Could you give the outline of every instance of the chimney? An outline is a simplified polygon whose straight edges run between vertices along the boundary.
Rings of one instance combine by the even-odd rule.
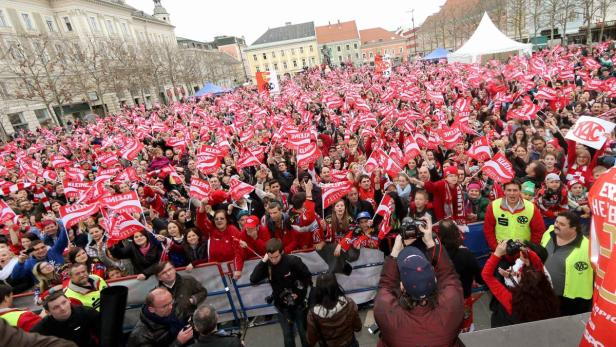
[[[285,26],[288,26],[292,24],[291,22],[285,22]]]
[[[338,24],[340,24],[340,20],[338,19],[337,23],[338,21]]]

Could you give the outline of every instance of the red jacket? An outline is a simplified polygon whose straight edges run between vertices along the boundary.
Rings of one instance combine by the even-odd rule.
[[[406,309],[401,306],[399,301],[400,293],[400,276],[396,260],[390,257],[386,257],[378,287],[374,308],[374,317],[382,333],[378,343],[380,347],[416,346],[447,347],[460,345],[457,337],[463,320],[464,312],[464,302],[462,285],[452,264],[445,251],[437,245],[426,252],[428,260],[435,264],[435,274],[437,278],[437,297],[438,302],[435,308],[418,306],[412,309]]]
[[[270,238],[269,232],[266,227],[259,225],[257,232],[257,237],[258,238],[254,239],[247,234],[246,230],[243,230],[240,235],[240,240],[246,242],[249,248],[253,250],[262,257],[265,256],[266,250],[266,243]],[[236,271],[242,271],[245,261],[257,257],[252,251],[247,248],[239,247],[234,260],[234,263]]]
[[[208,256],[208,262],[223,262],[232,261],[236,258],[236,254],[239,252],[238,248],[239,246],[238,241],[240,237],[240,231],[234,225],[228,224],[225,230],[221,231],[216,228],[208,218],[206,212],[197,212],[196,226],[201,230],[205,239],[209,239]]]
[[[320,228],[318,216],[315,211],[315,203],[311,200],[305,200],[304,205],[305,210],[303,213],[294,209],[291,209],[290,216],[292,227],[297,234],[298,249],[307,249],[313,247],[313,237],[314,233],[319,233]]]
[[[435,182],[429,181],[425,182],[424,185],[425,190],[433,196],[432,202],[432,206],[434,214],[436,219],[435,221],[439,221],[445,219],[445,212],[444,207],[446,199],[446,191],[448,183],[444,180],[440,180]],[[455,188],[450,189],[452,196],[452,204],[451,202],[453,213],[452,218],[455,219],[460,215],[464,215],[464,211],[459,211],[458,200],[457,188],[453,187]]]
[[[0,310],[0,319],[5,314],[12,312],[22,312],[18,319],[16,327],[22,329],[28,333],[34,325],[35,326],[42,318],[40,316],[29,311],[25,311],[18,309],[7,309],[5,310]]]
[[[484,235],[490,249],[494,251],[498,244],[495,233],[496,220],[494,216],[493,207],[493,202],[487,205],[484,222]],[[539,208],[535,205],[533,216],[529,224],[531,231],[531,239],[530,241],[536,244],[540,244],[542,236],[546,229],[545,224],[540,212]],[[523,211],[523,207],[522,209],[515,211],[514,214]],[[500,205],[498,208],[503,209]]]
[[[502,258],[492,254],[485,265],[482,272],[482,276],[491,293],[492,293],[503,306],[508,314],[512,315],[512,294],[507,288],[507,287],[494,277],[494,273],[501,259]],[[536,270],[543,271],[543,266],[541,260],[537,254],[530,250],[528,252],[531,264]]]

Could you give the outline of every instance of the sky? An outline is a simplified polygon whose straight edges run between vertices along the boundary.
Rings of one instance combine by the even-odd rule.
[[[414,9],[415,27],[419,26],[428,16],[438,10],[445,0],[389,0],[363,1],[337,0],[312,0],[303,2],[286,0],[263,0],[259,1],[245,0],[161,0],[162,4],[170,14],[171,22],[175,27],[176,36],[202,41],[211,41],[214,37],[223,35],[245,37],[247,45],[251,44],[269,28],[283,26],[285,22],[298,23],[314,21],[316,26],[325,25],[331,22],[355,20],[359,30],[377,27],[382,27],[388,30],[394,30],[400,27],[412,28],[412,17],[410,11]],[[152,0],[125,0],[127,4],[152,15],[154,5]]]

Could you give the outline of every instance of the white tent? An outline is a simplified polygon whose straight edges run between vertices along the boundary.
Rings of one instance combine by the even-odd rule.
[[[463,46],[453,53],[449,54],[448,58],[449,62],[457,62],[472,63],[477,62],[482,55],[493,54],[517,51],[518,54],[525,53],[531,53],[532,49],[532,44],[524,44],[511,39],[501,32],[492,21],[486,12],[477,28],[473,34]]]

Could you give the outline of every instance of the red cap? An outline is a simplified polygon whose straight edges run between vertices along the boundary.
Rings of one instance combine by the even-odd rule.
[[[444,172],[443,177],[445,178],[449,175],[458,175],[458,168],[455,166],[450,166],[445,169],[444,168]]]
[[[260,223],[259,218],[253,215],[249,216],[248,216],[244,224],[244,227],[247,228],[256,228]]]

